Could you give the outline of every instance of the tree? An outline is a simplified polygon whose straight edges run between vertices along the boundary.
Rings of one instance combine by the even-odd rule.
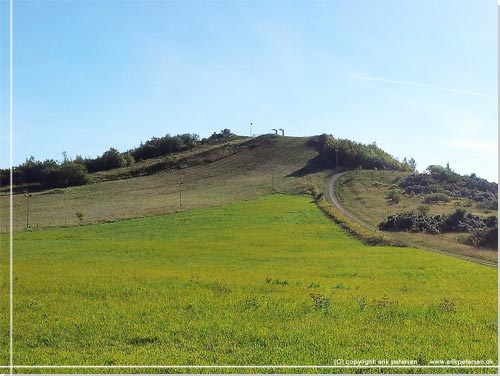
[[[414,171],[416,170],[416,162],[414,158],[412,156],[408,162],[408,164],[411,170]]]
[[[79,224],[82,225],[83,223],[84,214],[81,212],[79,211],[75,213],[76,216],[79,221]]]
[[[43,170],[43,172],[40,181],[42,185],[48,188],[61,187],[75,186],[87,184],[90,180],[90,179],[83,165],[70,162],[60,165],[50,166]]]
[[[113,148],[110,148],[109,150],[104,153],[103,154],[101,158],[102,160],[102,166],[104,170],[107,170],[115,168],[123,167],[127,164],[126,163],[124,159],[117,149]]]

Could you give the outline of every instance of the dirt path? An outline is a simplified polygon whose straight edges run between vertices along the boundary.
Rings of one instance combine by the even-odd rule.
[[[365,228],[372,231],[378,231],[375,227],[367,223],[360,219],[343,207],[335,192],[335,185],[339,178],[351,171],[345,171],[331,176],[328,178],[327,185],[327,197],[330,202],[335,208]],[[457,258],[487,266],[497,268],[498,264],[497,262],[485,260],[455,253],[432,248],[416,244],[405,242],[409,247],[416,248]]]
[[[372,231],[376,231],[377,229],[360,219],[343,207],[334,191],[335,185],[338,179],[350,171],[346,171],[341,173],[335,174],[329,177],[328,182],[328,190],[327,195],[329,200],[337,209],[350,218],[357,222],[361,225],[367,229]]]

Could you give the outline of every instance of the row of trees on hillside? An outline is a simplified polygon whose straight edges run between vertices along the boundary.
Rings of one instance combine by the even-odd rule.
[[[328,160],[343,166],[354,168],[360,167],[366,169],[375,169],[413,171],[417,167],[414,159],[399,161],[391,155],[380,148],[374,143],[368,145],[361,143],[345,139],[329,139],[323,144],[322,156]]]
[[[74,186],[88,184],[91,180],[88,173],[126,166],[134,162],[129,153],[120,153],[115,148],[111,148],[101,155],[95,158],[84,158],[78,156],[73,160],[69,159],[64,151],[63,154],[63,161],[59,162],[52,159],[48,159],[44,161],[38,161],[32,156],[23,163],[13,168],[13,182],[15,185],[36,184],[46,188]],[[8,185],[10,178],[8,168],[0,171],[0,181],[2,185]]]
[[[143,143],[141,142],[140,146],[127,152],[133,157],[134,161],[138,161],[179,152],[187,150],[191,150],[201,144],[206,144],[224,141],[237,137],[230,129],[224,129],[219,132],[214,132],[210,137],[202,139],[196,134],[183,134],[172,136],[169,134],[163,137],[154,137]]]
[[[131,154],[135,161],[143,160],[191,149],[195,148],[200,142],[199,136],[195,134],[185,134],[174,136],[168,134],[163,137],[154,137],[144,143],[141,142],[140,146],[130,151]]]
[[[60,163],[52,159],[48,159],[44,161],[38,161],[31,157],[22,164],[13,168],[13,181],[15,185],[30,184],[37,184],[41,186],[49,188],[56,187],[63,187],[87,184],[90,180],[84,165],[67,160]],[[0,184],[3,186],[8,185],[10,180],[10,173],[9,169],[2,169],[0,172]]]
[[[129,166],[139,161],[193,149],[199,145],[203,144],[226,141],[237,136],[228,129],[224,129],[219,132],[214,132],[210,137],[202,139],[196,134],[183,134],[172,136],[168,134],[163,137],[154,137],[126,152],[120,152],[112,147],[101,155],[94,158],[77,156],[72,161],[63,151],[63,161],[59,162],[52,159],[48,159],[44,161],[38,161],[32,156],[23,163],[13,168],[13,185],[37,184],[45,188],[64,187],[87,184],[92,180],[88,174],[103,171]],[[0,184],[4,186],[10,184],[10,169],[0,169]]]

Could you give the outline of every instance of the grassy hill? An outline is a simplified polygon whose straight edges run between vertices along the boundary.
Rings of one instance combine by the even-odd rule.
[[[236,137],[226,141],[200,145],[193,149],[141,161],[129,166],[90,174],[93,184],[34,192],[29,199],[29,223],[32,229],[38,229],[98,223],[171,213],[175,212],[216,206],[260,197],[272,193],[324,193],[327,189],[324,183],[327,176],[335,172],[335,150],[339,150],[339,160],[342,164],[351,159],[370,164],[404,166],[374,144],[364,145],[346,140],[337,140],[325,135],[307,138],[267,135],[255,138]],[[388,199],[388,195],[400,181],[410,175],[410,171],[357,170],[341,178],[337,192],[345,206],[359,218],[375,227],[389,215],[402,211],[415,211],[423,202],[416,196],[404,195],[402,188],[398,188],[403,201],[396,203]],[[419,233],[391,233],[389,237],[397,244],[406,244],[436,249],[496,262],[497,252],[467,245],[457,239],[466,235],[451,233],[437,236]],[[13,230],[25,230],[28,198],[20,193],[13,196],[14,217]],[[0,197],[0,232],[8,231],[9,200],[6,191]],[[455,207],[451,203],[447,205],[429,205],[430,215],[451,213]],[[475,214],[486,215],[491,212],[474,203],[468,210]],[[16,192],[22,192],[24,187],[14,187]]]
[[[306,145],[309,138],[281,137],[271,135],[250,139],[239,139],[221,144],[204,146],[193,150],[139,162],[130,167],[96,173],[91,176],[96,183],[88,185],[34,192],[30,199],[30,227],[41,228],[78,225],[79,221],[74,213],[81,212],[85,224],[164,214],[179,211],[179,182],[182,182],[182,210],[209,207],[258,197],[275,192],[293,193],[310,191],[313,186],[321,186],[327,171],[321,169],[303,170],[310,160],[318,156],[318,151],[312,146]],[[22,194],[14,194],[14,231],[26,228],[26,216],[27,198]],[[7,232],[9,200],[6,191],[0,197],[0,231]]]
[[[334,359],[406,359],[425,366],[433,359],[490,359],[497,363],[497,269],[415,249],[388,247],[369,247],[352,238],[324,216],[308,196],[271,195],[259,199],[212,208],[121,222],[41,231],[15,233],[14,302],[14,364],[100,365],[331,365]],[[1,320],[0,360],[6,364],[8,338],[5,320]],[[3,272],[0,297],[4,303],[7,298],[7,276]],[[1,304],[0,316],[6,319],[8,304]],[[4,251],[0,263],[7,265],[7,255]],[[432,372],[448,372],[434,368]],[[374,366],[372,372],[382,372]]]
[[[31,231],[25,231],[28,198],[21,194],[14,194],[14,363],[19,364],[74,364],[255,365],[330,365],[333,359],[407,359],[426,366],[433,359],[489,359],[497,363],[497,269],[413,248],[365,245],[325,216],[337,217],[324,197],[327,176],[344,169],[334,169],[336,154],[323,154],[326,137],[300,138],[269,135],[256,138],[240,138],[146,160],[127,167],[92,173],[93,184],[34,192],[29,199]],[[356,169],[341,178],[337,190],[344,205],[374,227],[390,214],[403,209],[413,210],[421,204],[416,197],[404,196],[398,204],[388,199],[388,192],[411,172]],[[496,261],[496,251],[476,249],[456,242],[455,235],[393,234],[424,246],[434,245],[477,258]],[[0,361],[8,363],[8,275],[2,272],[0,288]],[[345,143],[346,151],[339,159],[358,149],[365,154],[364,164],[391,160],[374,146]],[[3,232],[7,231],[8,195],[0,195],[0,222]],[[431,205],[431,213],[448,213],[450,205]],[[8,253],[0,253],[0,265],[8,265]],[[485,215],[484,208],[472,207],[474,213]],[[8,234],[1,234],[1,246],[8,242]]]

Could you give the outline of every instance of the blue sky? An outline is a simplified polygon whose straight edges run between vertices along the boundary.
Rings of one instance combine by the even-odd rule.
[[[490,180],[498,181],[497,77],[497,2],[493,0],[293,1],[77,1],[14,1],[14,164],[21,163],[28,157],[61,159],[62,150],[71,155],[96,156],[112,146],[124,151],[154,136],[182,133],[197,133],[203,137],[227,127],[239,134],[250,134],[249,123],[254,122],[253,133],[267,133],[273,128],[284,128],[288,135],[303,136],[323,133],[367,143],[374,142],[398,158],[414,157],[421,171],[430,164],[447,164],[460,173],[475,173]],[[8,43],[8,1],[2,0],[0,4],[0,71],[2,86],[0,100],[2,141],[0,166],[8,167],[8,155],[5,146]]]

